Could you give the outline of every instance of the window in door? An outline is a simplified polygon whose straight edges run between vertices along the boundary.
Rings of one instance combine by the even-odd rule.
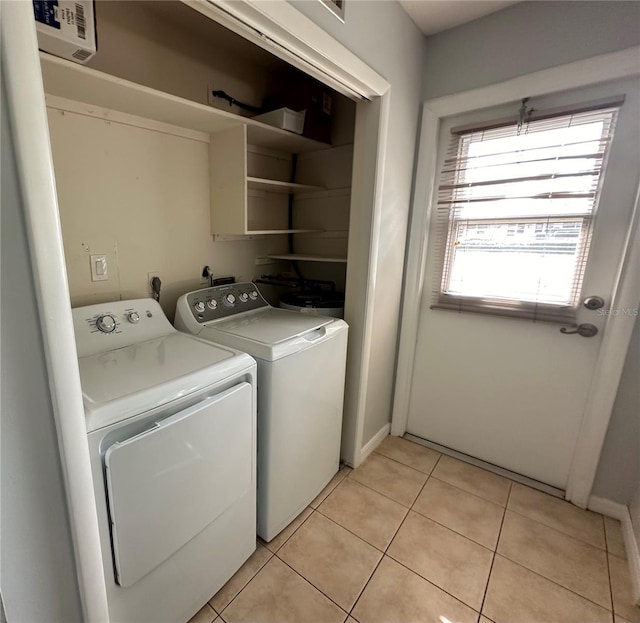
[[[478,128],[452,130],[452,138],[440,178],[437,201],[438,250],[441,269],[435,285],[433,307],[508,315],[544,320],[566,321],[574,316],[581,292],[598,198],[620,100],[603,106],[589,105],[571,112],[539,114],[522,124],[512,120]]]

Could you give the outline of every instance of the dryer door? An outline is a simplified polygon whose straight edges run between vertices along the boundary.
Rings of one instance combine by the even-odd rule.
[[[130,586],[160,564],[211,523],[245,493],[252,482],[254,436],[252,410],[252,387],[247,383],[242,383],[157,423],[152,429],[110,447],[105,454],[106,478],[117,581],[122,587]]]

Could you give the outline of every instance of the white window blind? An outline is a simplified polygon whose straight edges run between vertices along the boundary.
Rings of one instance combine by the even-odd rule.
[[[453,134],[440,177],[437,200],[437,251],[439,266],[433,290],[433,307],[507,315],[543,320],[565,322],[573,318],[580,297],[603,172],[620,101],[605,108],[581,110],[531,120],[520,127],[516,121],[494,123],[489,127],[467,130]]]

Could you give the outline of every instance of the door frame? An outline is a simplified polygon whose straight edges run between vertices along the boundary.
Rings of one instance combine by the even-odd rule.
[[[416,180],[409,228],[395,389],[392,415],[391,434],[401,436],[406,432],[409,412],[409,404],[428,245],[428,234],[433,216],[432,197],[437,175],[436,168],[441,121],[445,118],[519,100],[532,94],[544,95],[640,75],[640,45],[620,51],[597,56],[524,75],[499,83],[426,101],[423,110]],[[616,316],[615,324],[607,317],[602,343],[599,350],[568,479],[566,499],[585,509],[590,495],[634,324],[635,316]],[[634,308],[640,299],[640,228],[639,185],[629,232],[611,307]]]

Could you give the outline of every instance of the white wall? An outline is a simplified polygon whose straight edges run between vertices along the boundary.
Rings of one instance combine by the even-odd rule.
[[[532,1],[520,3],[474,21],[427,38],[425,72],[425,99],[463,91],[516,77],[523,74],[640,44],[640,3],[620,1]]]
[[[636,542],[640,544],[640,484],[636,489],[635,493],[630,505],[630,510],[633,528],[635,534]]]
[[[18,187],[7,115],[2,114],[2,125],[1,302],[1,420],[0,487],[1,492],[0,537],[2,544],[0,560],[1,592],[7,619],[13,623],[68,623],[82,621],[81,609],[57,440],[46,369],[20,193]],[[3,85],[2,108],[7,111]]]
[[[640,534],[640,322],[636,321],[611,418],[593,488],[592,494],[626,504],[630,504],[635,495],[636,503],[636,526]]]
[[[292,0],[292,4],[382,75],[391,84],[390,117],[387,150],[383,163],[384,179],[378,261],[371,269],[375,272],[376,285],[373,303],[373,339],[368,378],[363,444],[367,443],[390,419],[406,235],[411,192],[420,98],[423,77],[424,37],[397,2],[360,0],[347,2],[345,23],[341,22],[318,1]]]

